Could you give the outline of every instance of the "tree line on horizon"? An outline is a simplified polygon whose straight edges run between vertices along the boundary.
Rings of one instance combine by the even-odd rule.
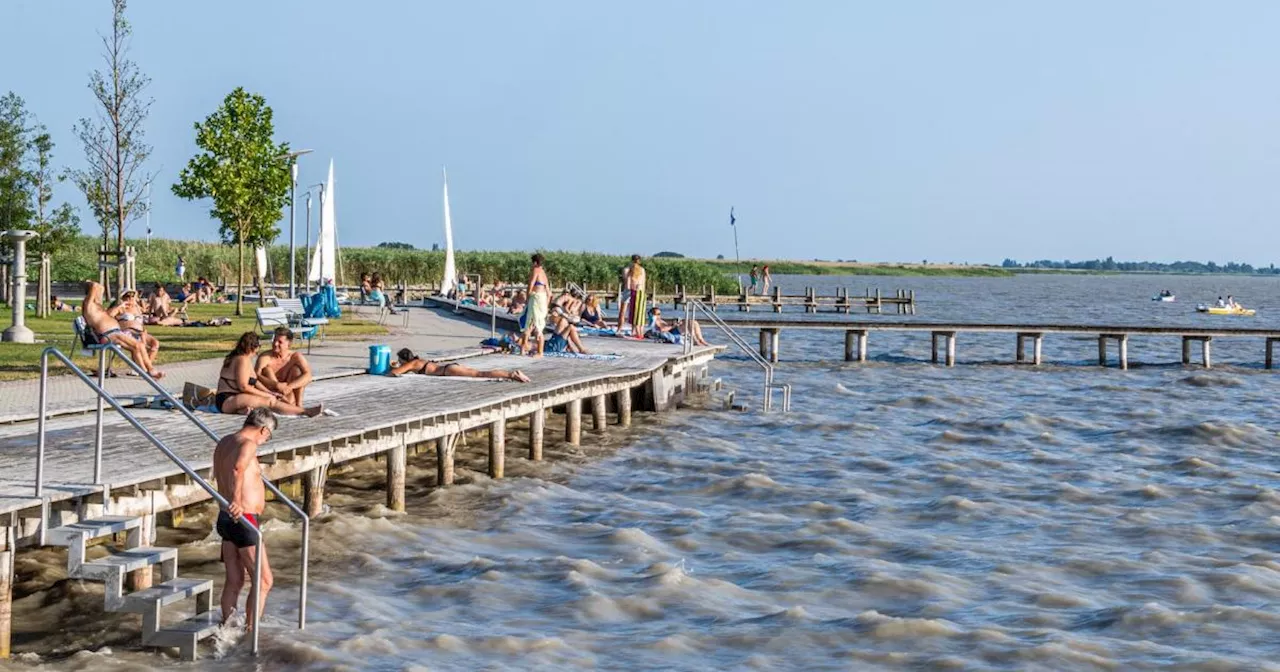
[[[1277,269],[1274,263],[1266,267],[1255,267],[1247,263],[1229,262],[1221,264],[1211,261],[1206,262],[1190,261],[1161,262],[1145,261],[1136,262],[1126,261],[1116,261],[1110,256],[1105,259],[1098,259],[1079,261],[1064,260],[1058,261],[1048,259],[1021,263],[1015,260],[1007,258],[1002,262],[1001,267],[1007,269],[1073,270],[1103,272],[1183,273],[1191,274],[1277,274]]]

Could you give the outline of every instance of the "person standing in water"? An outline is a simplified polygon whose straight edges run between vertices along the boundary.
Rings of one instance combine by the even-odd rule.
[[[235,433],[224,437],[217,443],[213,456],[213,469],[219,493],[230,503],[227,509],[219,512],[215,528],[222,540],[221,557],[225,567],[225,580],[221,596],[222,624],[226,624],[236,611],[239,596],[247,578],[252,583],[260,528],[259,518],[265,508],[265,494],[257,452],[260,446],[270,440],[278,421],[269,409],[260,407],[249,412],[241,429]],[[246,609],[246,630],[260,617],[273,581],[265,544],[261,545],[262,559],[261,585],[251,586]],[[248,608],[256,602],[256,608]]]

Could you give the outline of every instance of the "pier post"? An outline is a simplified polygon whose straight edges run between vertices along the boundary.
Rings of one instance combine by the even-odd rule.
[[[867,360],[867,354],[869,330],[863,330],[859,332],[858,341],[858,361],[864,364]]]
[[[1121,334],[1118,338],[1119,360],[1120,370],[1128,370],[1127,343],[1129,338],[1128,334]]]
[[[769,362],[776,363],[779,361],[780,329],[770,329],[770,338],[771,342]]]
[[[1273,350],[1274,340],[1271,338],[1267,338],[1265,348],[1265,369],[1270,371],[1273,367]]]
[[[1190,349],[1191,339],[1183,335],[1182,340],[1182,352],[1181,361],[1183,365],[1189,365],[1190,361]],[[1268,339],[1267,348],[1267,356],[1268,368],[1270,368],[1271,352],[1271,344]]]
[[[773,289],[773,311],[776,313],[782,313],[782,306],[781,289],[779,286],[775,285]]]
[[[407,446],[403,444],[393,448],[388,452],[386,464],[387,492],[387,508],[393,511],[400,512],[405,512],[405,493]]]
[[[13,585],[15,572],[16,538],[16,528],[11,526],[0,527],[0,660],[10,659],[11,651]]]
[[[1211,337],[1205,337],[1202,341],[1202,353],[1203,365],[1205,369],[1211,369]]]
[[[762,358],[767,360],[769,357],[768,349],[769,345],[769,336],[768,338],[767,330],[762,328],[759,332],[759,353]]]
[[[454,454],[456,446],[456,435],[443,436],[436,439],[437,462],[437,486],[447,486],[453,484],[455,475],[454,462]]]
[[[1043,334],[1036,333],[1033,337],[1033,364],[1036,366],[1040,366],[1042,362],[1042,348]]]
[[[914,289],[909,290],[910,307],[909,314],[915,315],[916,311],[916,307]]]
[[[151,546],[154,540],[155,532],[155,514],[144,514],[139,517],[141,522],[136,531],[138,541],[137,546]],[[153,584],[153,572],[154,566],[148,566],[129,573],[128,579],[130,590],[135,592],[151,588]],[[132,534],[129,541],[133,541]],[[130,542],[131,547],[135,546]]]
[[[580,446],[582,401],[580,398],[571,401],[566,404],[566,412],[565,441],[571,445]]]
[[[607,424],[606,407],[606,399],[604,394],[599,394],[592,397],[592,410],[593,430],[597,432],[604,432]]]
[[[935,364],[938,363],[938,340],[939,332],[931,332],[931,363]]]
[[[948,332],[946,335],[947,340],[946,361],[946,367],[954,367],[956,358],[956,332]]]
[[[488,473],[491,478],[498,479],[503,478],[505,458],[505,418],[499,418],[489,424],[489,454]]]
[[[543,459],[543,445],[544,441],[546,413],[545,409],[539,409],[529,416],[530,420],[529,427],[529,460],[539,461]]]
[[[1106,341],[1107,337],[1104,333],[1098,336],[1098,360],[1099,366],[1105,367],[1107,363]]]
[[[303,482],[304,492],[304,508],[309,518],[314,518],[322,514],[324,490],[327,468],[323,466],[318,466],[305,473]]]
[[[617,410],[618,422],[618,426],[627,427],[631,426],[632,402],[632,395],[630,389],[624,389],[617,392],[615,401]]]
[[[1018,333],[1016,336],[1016,348],[1015,359],[1016,363],[1021,364],[1025,361],[1024,347],[1025,339],[1024,334]]]
[[[845,330],[844,355],[844,361],[849,362],[854,361],[855,353],[855,345],[856,333],[852,330]]]

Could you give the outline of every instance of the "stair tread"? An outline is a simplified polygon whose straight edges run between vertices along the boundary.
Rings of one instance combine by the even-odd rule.
[[[122,568],[126,571],[132,571],[177,558],[177,549],[165,547],[138,547],[138,548],[118,550],[109,555],[90,562],[83,563],[80,571],[100,569]]]
[[[54,545],[67,545],[77,538],[92,539],[139,527],[141,523],[141,518],[130,516],[103,515],[98,517],[50,529],[46,536],[47,543]]]
[[[122,610],[127,611],[146,608],[151,605],[158,603],[162,606],[211,590],[214,582],[206,579],[176,578],[156,585],[150,588],[124,595],[125,604]]]
[[[209,611],[159,629],[151,638],[151,645],[166,646],[177,646],[194,636],[196,640],[204,639],[212,635],[218,628],[220,624],[220,619],[217,611]]]

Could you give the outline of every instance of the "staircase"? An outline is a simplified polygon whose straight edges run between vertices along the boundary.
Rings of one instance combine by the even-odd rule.
[[[68,577],[104,583],[105,610],[142,614],[142,645],[152,647],[177,647],[184,661],[196,660],[198,643],[214,634],[220,621],[212,609],[212,581],[177,578],[177,548],[143,546],[141,518],[105,515],[100,517],[48,530],[46,540],[49,545],[68,547]],[[126,532],[126,547],[97,560],[85,561],[89,541]],[[160,567],[161,583],[137,592],[125,593],[125,578],[131,572],[156,566]],[[163,612],[165,607],[188,598],[195,598],[195,616],[164,626]]]

